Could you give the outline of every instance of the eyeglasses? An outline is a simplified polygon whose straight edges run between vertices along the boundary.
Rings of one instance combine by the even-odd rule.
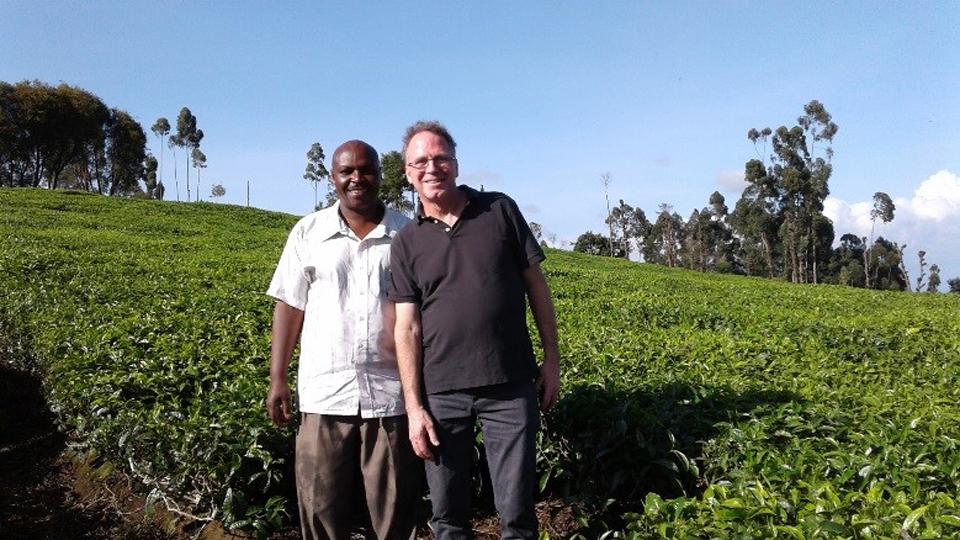
[[[424,157],[416,160],[416,161],[407,163],[408,166],[417,170],[425,170],[430,162],[432,161],[436,167],[445,170],[451,168],[452,164],[456,162],[456,158],[451,156],[443,155],[428,158]]]

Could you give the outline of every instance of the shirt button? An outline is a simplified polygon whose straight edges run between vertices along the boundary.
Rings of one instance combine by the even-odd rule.
[[[448,227],[444,229],[447,233],[448,232],[450,231],[450,228]]]

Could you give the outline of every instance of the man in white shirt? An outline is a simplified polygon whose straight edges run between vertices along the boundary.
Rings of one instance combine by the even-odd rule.
[[[380,539],[413,539],[422,468],[410,446],[393,339],[394,307],[387,299],[391,239],[410,220],[386,207],[378,198],[381,175],[377,152],[365,142],[353,140],[338,147],[332,157],[332,178],[339,200],[332,206],[305,216],[292,229],[267,293],[278,300],[273,316],[270,387],[265,406],[272,421],[279,426],[292,420],[287,371],[298,336],[301,344],[298,371],[298,391],[301,419],[296,445],[296,480],[303,538],[349,539],[358,491],[364,492],[373,530]]]

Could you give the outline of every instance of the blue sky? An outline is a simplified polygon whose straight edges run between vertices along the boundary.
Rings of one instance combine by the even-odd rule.
[[[180,107],[189,106],[206,136],[201,146],[208,158],[201,190],[207,196],[211,181],[226,186],[225,202],[244,203],[246,180],[251,181],[252,205],[301,215],[312,209],[313,191],[302,177],[307,149],[318,140],[329,153],[343,140],[362,137],[383,152],[397,148],[404,128],[417,119],[438,119],[448,125],[457,140],[462,182],[507,192],[516,199],[527,216],[562,241],[603,228],[604,204],[600,174],[611,173],[610,195],[652,213],[665,201],[685,217],[720,189],[731,208],[739,196],[744,162],[756,155],[745,135],[750,127],[792,125],[810,99],[822,100],[838,125],[829,211],[838,233],[869,234],[868,203],[875,191],[887,191],[898,202],[898,217],[877,232],[906,244],[911,263],[920,249],[943,268],[944,281],[960,273],[960,2],[658,2],[486,2],[479,4],[444,2],[265,3],[259,2],[49,2],[0,0],[0,81],[38,80],[76,85],[99,95],[110,106],[126,109],[147,129],[161,115],[174,122]],[[165,150],[167,198],[173,198],[172,161]],[[151,136],[151,148],[159,154],[159,142]]]

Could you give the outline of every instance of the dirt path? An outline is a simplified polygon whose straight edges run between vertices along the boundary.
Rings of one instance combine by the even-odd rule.
[[[72,469],[64,456],[65,438],[56,428],[36,379],[0,363],[0,539],[128,538],[143,537],[143,531],[133,531],[100,500],[84,500],[73,490],[76,480]]]

